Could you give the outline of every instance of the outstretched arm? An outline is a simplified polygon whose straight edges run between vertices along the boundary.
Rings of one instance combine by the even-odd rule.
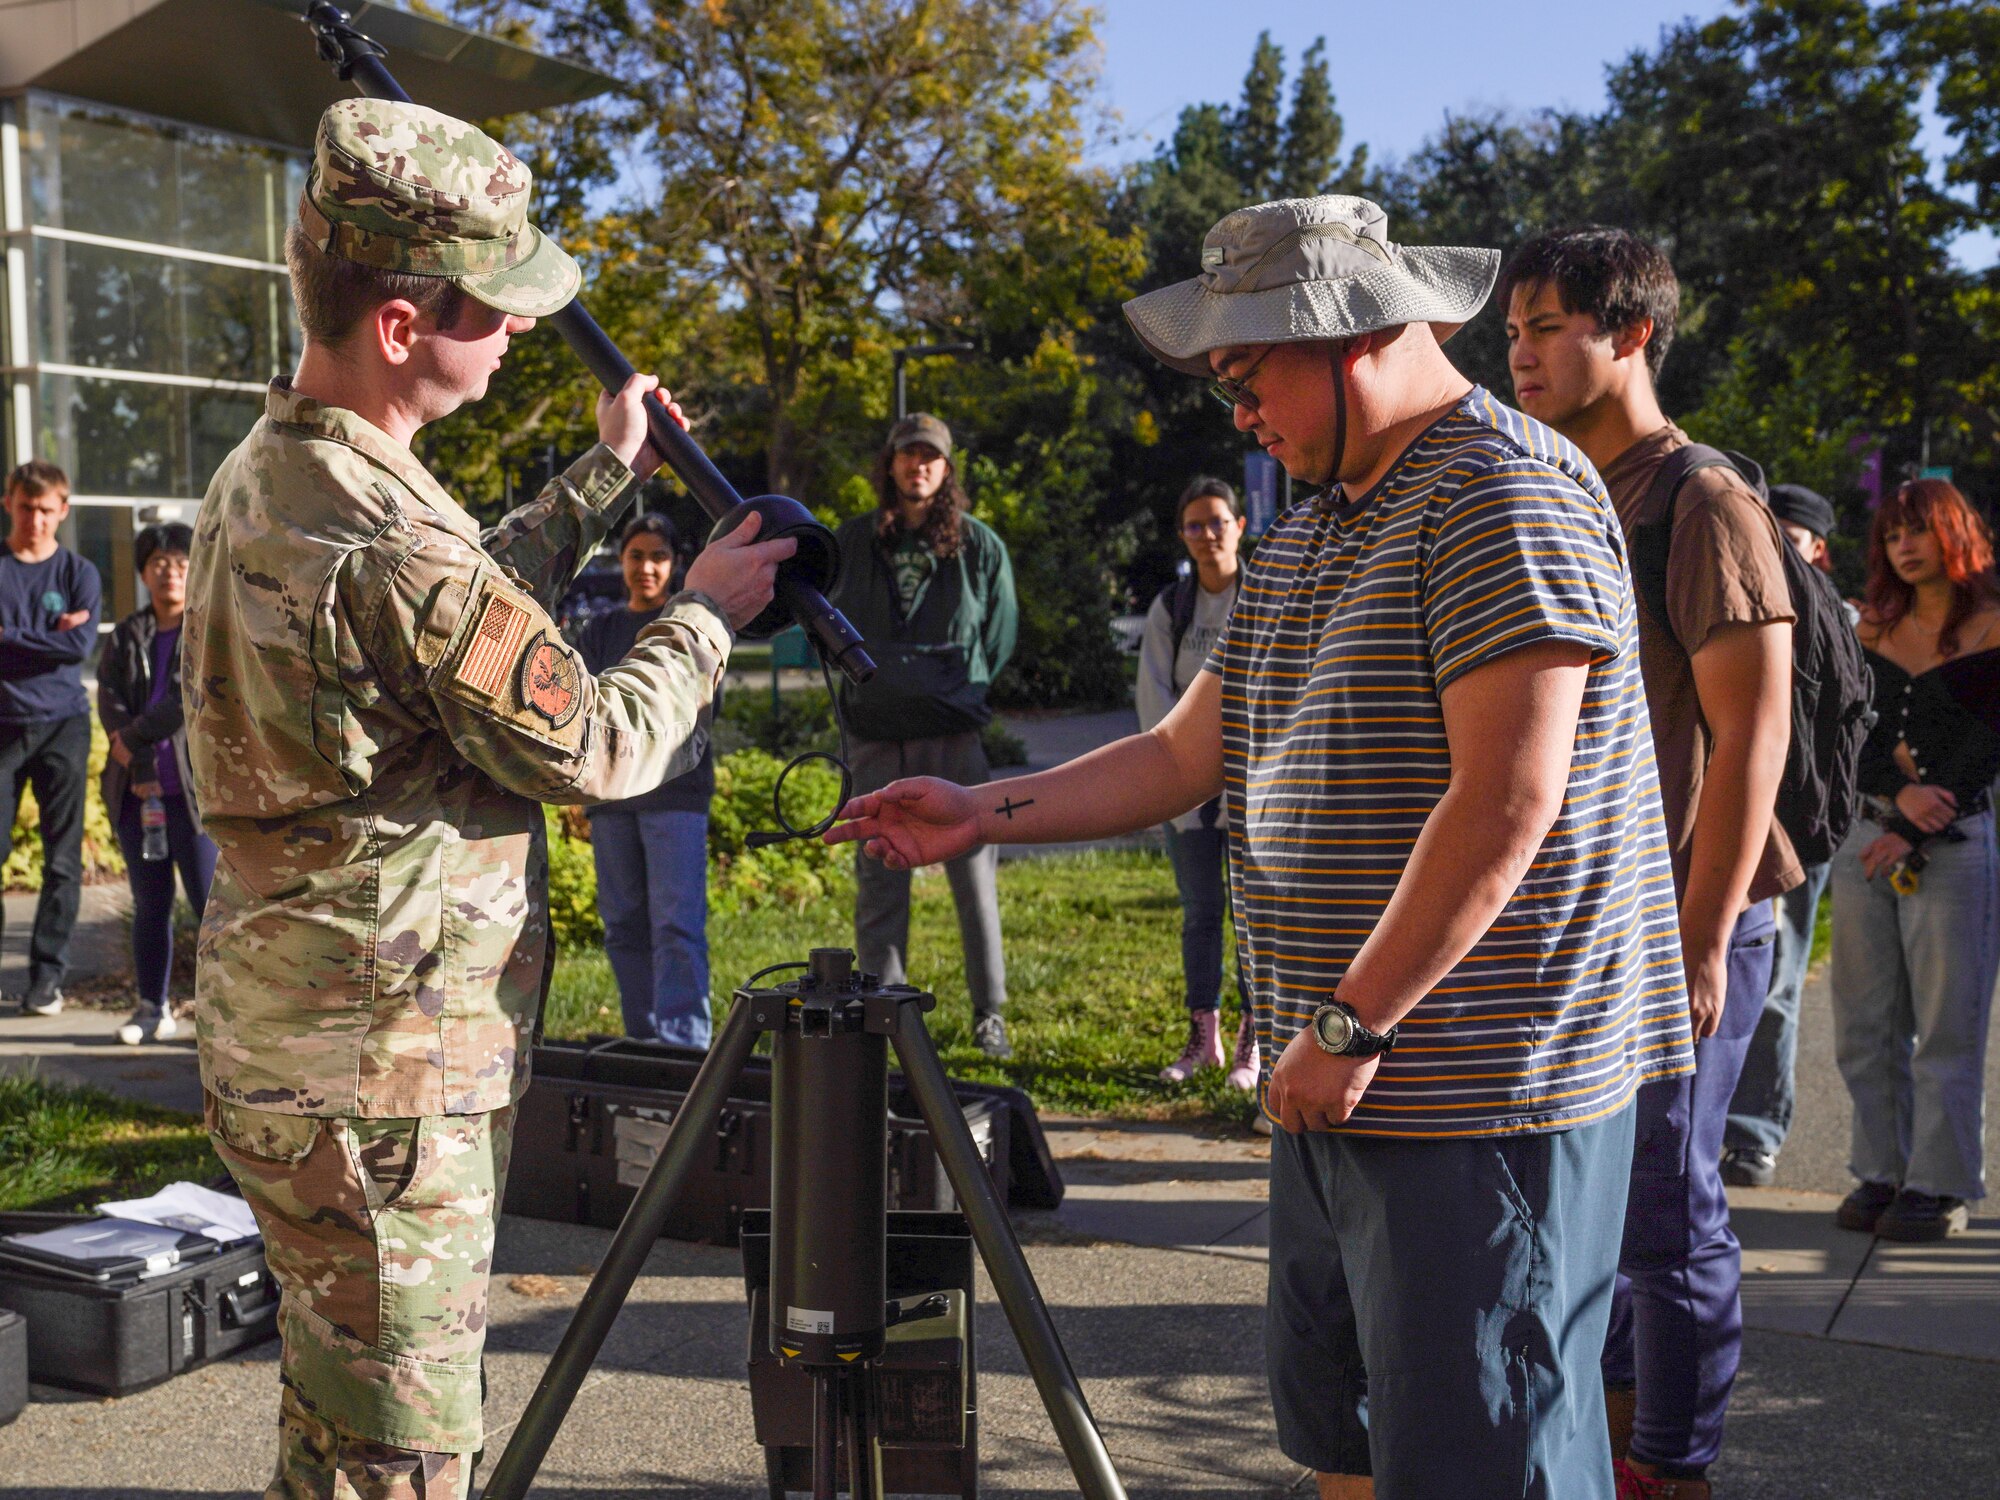
[[[935,778],[911,778],[848,802],[839,823],[824,836],[827,844],[862,841],[867,852],[895,870],[940,863],[985,843],[1044,843],[1094,840],[1149,827],[1203,804],[1223,787],[1219,676],[1204,670],[1156,729],[1114,742],[1048,771],[967,789]]]

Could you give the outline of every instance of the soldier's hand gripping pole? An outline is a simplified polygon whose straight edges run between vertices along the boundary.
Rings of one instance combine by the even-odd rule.
[[[763,539],[794,534],[801,544],[797,556],[780,569],[775,607],[745,633],[758,634],[757,626],[775,623],[769,615],[787,615],[800,624],[825,659],[855,683],[864,683],[876,669],[858,632],[825,597],[836,559],[831,536],[798,502],[766,495],[748,503],[763,514]],[[385,49],[354,27],[347,13],[329,0],[313,0],[304,14],[320,56],[363,95],[407,103],[413,102],[385,65]],[[733,527],[746,513],[744,500],[654,394],[644,399],[651,445],[723,531]],[[636,371],[590,315],[579,298],[550,318],[576,355],[607,390],[617,392]]]

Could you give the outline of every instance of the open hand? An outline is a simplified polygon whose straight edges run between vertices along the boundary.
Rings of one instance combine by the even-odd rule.
[[[721,607],[732,629],[740,629],[756,618],[772,601],[779,564],[793,556],[797,548],[796,539],[782,538],[760,543],[754,542],[762,527],[762,517],[753,511],[734,529],[708,544],[691,565],[685,578],[685,588],[705,594]]]
[[[945,862],[971,852],[979,844],[978,801],[968,789],[937,778],[921,777],[898,780],[880,791],[851,799],[839,812],[837,823],[822,836],[827,845],[860,841],[867,855],[898,871]]]
[[[1352,1114],[1379,1067],[1380,1055],[1349,1058],[1327,1053],[1306,1030],[1298,1032],[1275,1062],[1267,1088],[1268,1110],[1288,1132],[1326,1131],[1346,1121]]]
[[[1900,835],[1884,831],[1861,850],[1860,858],[1865,878],[1872,880],[1879,874],[1893,867],[1911,852],[1913,846]]]
[[[683,411],[654,375],[634,374],[617,393],[603,392],[598,397],[596,415],[600,440],[612,449],[641,481],[649,477],[660,467],[663,456],[647,442],[649,427],[644,402],[646,395],[656,392],[675,422],[685,431],[690,425]]]
[[[1718,1032],[1727,996],[1728,980],[1728,946],[1726,940],[1705,954],[1697,956],[1697,949],[1684,938],[1683,945],[1685,982],[1689,1005],[1691,1029],[1695,1041],[1714,1036]]]

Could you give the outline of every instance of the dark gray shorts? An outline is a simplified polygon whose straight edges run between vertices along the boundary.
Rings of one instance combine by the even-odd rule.
[[[1321,1472],[1374,1475],[1377,1500],[1438,1500],[1449,1495],[1501,1500],[1613,1500],[1600,1366],[1630,1178],[1634,1113],[1629,1106],[1607,1120],[1560,1132],[1440,1141],[1276,1132],[1272,1154],[1270,1286],[1266,1328],[1267,1365],[1281,1448],[1290,1459]]]

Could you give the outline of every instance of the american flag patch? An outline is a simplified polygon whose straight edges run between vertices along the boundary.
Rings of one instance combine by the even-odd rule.
[[[514,666],[530,618],[528,610],[497,592],[487,594],[478,626],[454,674],[456,681],[490,698],[498,697]]]

